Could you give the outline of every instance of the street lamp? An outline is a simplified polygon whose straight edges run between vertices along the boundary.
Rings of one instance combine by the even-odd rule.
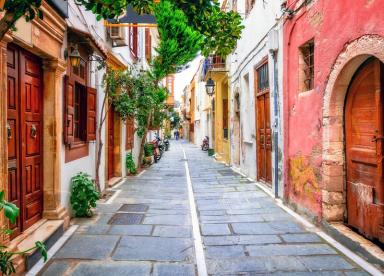
[[[75,45],[71,51],[70,56],[69,54],[70,62],[72,67],[76,67],[76,68],[80,65],[81,57],[77,47],[77,45]]]
[[[208,95],[209,96],[213,96],[215,91],[215,82],[210,78],[209,78],[206,83],[206,92]]]

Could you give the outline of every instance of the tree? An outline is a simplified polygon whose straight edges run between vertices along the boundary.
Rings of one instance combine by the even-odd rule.
[[[241,31],[243,27],[241,24],[241,17],[234,11],[226,12],[220,10],[219,0],[173,0],[166,5],[172,5],[175,10],[182,13],[186,16],[189,26],[203,36],[205,42],[200,44],[203,55],[211,53],[225,56],[231,53],[241,35]],[[140,13],[156,13],[156,5],[153,0],[75,0],[77,4],[82,5],[88,10],[92,11],[96,16],[98,20],[118,18],[121,14],[125,12],[127,5],[131,5]],[[23,16],[29,21],[33,19],[37,16],[42,17],[43,15],[40,10],[42,0],[6,0],[3,10],[4,15],[0,22],[0,41],[12,26],[13,27],[17,20]]]

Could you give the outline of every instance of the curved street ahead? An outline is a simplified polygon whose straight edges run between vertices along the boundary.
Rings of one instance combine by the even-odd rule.
[[[97,215],[91,219],[77,219],[72,222],[80,226],[48,263],[43,270],[43,275],[161,275],[165,276],[178,275],[278,275],[369,275],[364,270],[315,234],[278,206],[276,202],[249,180],[235,173],[229,168],[216,162],[197,147],[187,143],[171,141],[171,149],[158,164],[153,165],[138,177],[128,177],[124,183],[114,188],[117,194],[110,204],[98,204]]]

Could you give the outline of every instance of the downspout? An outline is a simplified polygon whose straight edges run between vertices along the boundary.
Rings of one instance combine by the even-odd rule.
[[[275,192],[274,194],[276,199],[279,197],[279,159],[278,161],[279,156],[278,152],[279,148],[278,143],[278,130],[279,126],[278,121],[278,90],[279,92],[278,85],[278,69],[277,50],[271,52],[273,58],[274,72],[274,77],[273,75],[274,83],[274,90],[273,94],[274,106],[274,131],[273,135],[274,139],[274,172]]]

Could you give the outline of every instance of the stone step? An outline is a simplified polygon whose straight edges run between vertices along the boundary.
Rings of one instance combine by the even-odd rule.
[[[40,241],[44,243],[48,251],[52,247],[59,238],[63,235],[64,231],[64,220],[47,220],[38,227],[29,235],[22,241],[18,244],[17,249],[19,251],[25,250],[33,247],[36,241]],[[25,268],[27,272],[31,268],[41,259],[41,254],[36,250],[35,250],[28,253],[25,257]]]

